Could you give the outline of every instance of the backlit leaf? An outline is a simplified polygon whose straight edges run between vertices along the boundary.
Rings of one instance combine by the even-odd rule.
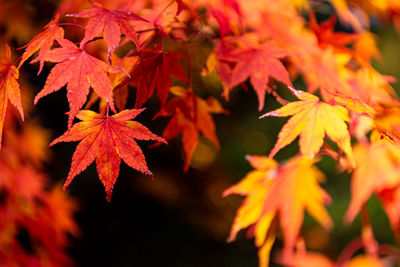
[[[120,112],[111,116],[107,115],[104,116],[89,110],[83,110],[78,113],[77,117],[82,121],[73,125],[67,132],[53,141],[50,146],[60,142],[66,142],[81,141],[77,147],[72,159],[71,167],[66,181],[64,185],[64,189],[71,183],[75,176],[82,172],[96,159],[97,171],[107,193],[107,200],[110,201],[112,190],[117,179],[119,172],[121,157],[127,165],[145,174],[151,175],[146,163],[145,157],[135,140],[156,140],[160,142],[167,143],[164,139],[159,137],[152,133],[143,125],[130,119],[134,118],[144,110],[132,109]]]
[[[24,119],[24,115],[21,100],[20,90],[18,81],[19,75],[19,71],[11,62],[11,51],[9,46],[5,42],[0,42],[0,148],[1,146],[2,132],[8,104],[8,100],[16,107],[20,114],[23,121]]]
[[[76,115],[85,103],[89,92],[89,88],[92,87],[96,93],[108,103],[113,111],[115,111],[114,103],[112,95],[112,87],[107,72],[120,72],[120,70],[88,54],[85,50],[78,47],[73,43],[66,39],[58,40],[62,48],[56,48],[47,53],[45,57],[46,61],[54,62],[58,63],[53,68],[47,78],[46,83],[42,90],[35,97],[34,101],[35,105],[42,97],[59,90],[67,83],[67,96],[70,108],[68,124],[70,128]]]
[[[296,137],[300,135],[299,145],[302,154],[313,157],[321,148],[325,134],[333,141],[337,143],[339,147],[348,155],[352,162],[354,161],[350,141],[350,137],[347,126],[345,122],[349,121],[348,112],[344,107],[331,105],[320,101],[318,97],[308,93],[291,89],[291,91],[301,100],[290,103],[277,110],[269,112],[261,116],[261,118],[268,116],[284,117],[293,115],[283,127],[279,134],[277,143],[276,143],[269,156],[272,157],[280,150],[292,142]]]
[[[308,157],[298,156],[279,166],[275,161],[269,158],[261,156],[249,156],[247,159],[256,169],[247,174],[245,178],[237,184],[227,189],[222,195],[225,196],[235,193],[246,197],[238,211],[233,224],[229,240],[235,239],[236,235],[239,230],[250,226],[254,227],[255,242],[258,247],[262,247],[268,241],[270,227],[274,217],[279,218],[280,225],[283,231],[285,243],[285,251],[290,254],[293,249],[301,227],[304,217],[304,211],[306,210],[320,223],[327,228],[332,227],[332,222],[322,203],[330,201],[329,195],[318,185],[324,178],[322,173],[314,166],[314,160]],[[267,255],[261,254],[262,258]]]

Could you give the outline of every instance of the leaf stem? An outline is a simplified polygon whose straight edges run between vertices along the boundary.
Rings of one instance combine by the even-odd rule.
[[[368,255],[375,257],[378,257],[378,245],[374,237],[373,230],[370,221],[368,210],[366,203],[362,206],[361,212],[362,230],[361,238],[364,245],[364,247]]]
[[[279,95],[275,90],[272,90],[271,94],[275,99],[278,102],[283,105],[287,105],[287,104],[291,102],[284,99],[280,96]]]
[[[152,29],[146,29],[138,31],[135,32],[139,34],[148,32],[152,31],[156,31],[159,29],[155,28],[150,28]]]
[[[79,24],[73,23],[61,23],[58,25],[63,26],[76,26],[82,29],[86,30],[87,29],[83,26]]]
[[[363,247],[363,245],[362,241],[360,237],[357,237],[357,238],[350,242],[343,250],[339,256],[338,261],[337,259],[336,267],[344,267],[346,264],[350,259],[357,251]]]
[[[12,63],[13,66],[17,66],[15,65],[22,59],[23,55],[23,53]],[[18,66],[18,70],[19,68],[21,66]]]

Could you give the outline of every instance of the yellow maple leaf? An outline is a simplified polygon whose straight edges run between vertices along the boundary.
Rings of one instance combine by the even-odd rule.
[[[293,249],[301,227],[306,209],[317,221],[327,228],[332,227],[332,222],[329,215],[325,209],[323,203],[330,200],[328,194],[317,184],[324,179],[324,175],[313,165],[315,161],[309,157],[302,156],[298,156],[283,164],[279,165],[272,159],[262,156],[250,156],[247,158],[255,169],[246,175],[242,181],[226,190],[222,195],[225,196],[235,193],[246,197],[238,211],[232,227],[231,233],[228,241],[234,240],[238,231],[250,226],[255,237],[256,246],[259,247],[260,266],[263,267],[268,265],[270,250],[275,239],[275,232],[273,225],[274,219],[279,218],[280,224],[284,234],[285,244],[285,250],[289,252]]]
[[[278,151],[292,142],[296,137],[300,135],[300,150],[302,154],[313,157],[320,149],[323,143],[325,133],[347,154],[352,163],[354,162],[348,129],[345,121],[349,121],[348,110],[341,106],[334,106],[320,101],[319,98],[309,93],[299,91],[289,87],[290,89],[300,100],[295,102],[290,103],[277,110],[266,113],[259,118],[270,116],[284,117],[293,115],[283,127],[279,134],[277,142],[270,153],[269,157],[273,157]]]

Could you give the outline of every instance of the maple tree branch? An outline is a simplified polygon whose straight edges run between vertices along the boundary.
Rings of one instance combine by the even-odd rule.
[[[190,58],[189,53],[185,45],[183,44],[182,43],[182,47],[185,52],[187,64],[189,66],[187,67],[188,73],[188,78],[189,84],[192,79],[191,64],[191,62]]]
[[[338,267],[344,267],[345,265],[356,252],[364,246],[360,237],[357,237],[357,238],[350,242],[342,251],[338,258],[336,265]]]
[[[141,44],[140,43],[140,47],[144,47],[149,43],[156,37],[159,30],[160,29],[155,29],[154,33],[146,40]],[[135,50],[133,49],[129,51],[125,56],[127,57],[131,56],[137,52],[139,51]]]
[[[242,82],[241,84],[243,88],[243,90],[247,93],[250,91],[248,87],[245,83],[246,82]]]
[[[76,26],[82,29],[86,30],[87,29],[83,26],[79,24],[71,23],[61,23],[58,25],[63,26]]]
[[[93,39],[86,42],[85,43],[83,49],[85,48],[86,44],[99,40],[103,39],[103,37],[97,37],[93,38]],[[73,44],[80,45],[81,42],[77,42]]]
[[[334,151],[329,149],[330,150],[326,149],[322,149],[316,154],[321,155],[326,155],[331,157],[336,160],[340,159],[339,158],[338,154]]]
[[[164,51],[164,40],[165,38],[164,33],[161,29],[160,33],[161,31],[161,50]]]
[[[205,33],[201,32],[201,30],[196,29],[188,27],[171,27],[172,30],[185,30],[195,32],[198,34],[195,34],[201,36],[210,41],[211,41],[215,40],[209,35]]]
[[[144,33],[152,31],[158,31],[158,29],[156,28],[150,28],[152,29],[147,29],[138,31],[135,33],[141,34],[139,33]]]
[[[340,156],[339,155],[339,154],[330,147],[328,143],[324,142],[323,144],[323,148],[316,154],[321,155],[327,155],[334,159],[336,161],[338,161]]]
[[[400,250],[396,247],[389,244],[380,244],[379,247],[379,255],[384,256],[389,256],[393,257],[394,261],[396,261],[398,266],[400,266]]]
[[[370,221],[367,204],[365,202],[361,210],[362,231],[361,237],[366,251],[368,255],[375,257],[379,256],[378,255],[378,245],[374,237],[373,230]]]

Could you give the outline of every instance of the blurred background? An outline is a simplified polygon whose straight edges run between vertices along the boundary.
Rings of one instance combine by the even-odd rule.
[[[80,230],[80,235],[70,237],[68,253],[78,266],[233,266],[258,266],[257,251],[252,239],[247,239],[243,230],[232,244],[226,242],[235,213],[243,198],[237,196],[221,197],[222,192],[228,187],[239,181],[251,168],[245,159],[245,155],[265,155],[270,151],[285,119],[275,118],[257,119],[260,115],[281,106],[272,98],[267,96],[266,105],[261,114],[257,109],[256,93],[238,88],[231,92],[229,103],[219,96],[222,90],[214,72],[202,77],[200,71],[213,46],[210,42],[199,39],[191,43],[189,51],[196,51],[192,56],[194,88],[197,95],[218,97],[230,114],[213,115],[221,148],[218,152],[211,142],[204,138],[200,140],[187,173],[183,173],[184,155],[179,137],[172,140],[168,144],[149,149],[150,142],[139,142],[155,179],[143,175],[122,163],[119,177],[115,185],[111,202],[107,203],[103,186],[99,180],[94,164],[75,178],[66,191],[80,203],[75,218]],[[335,170],[335,162],[324,156],[317,166],[329,177],[324,186],[334,200],[328,209],[335,223],[334,229],[330,232],[326,231],[307,215],[302,232],[311,250],[320,251],[334,259],[349,242],[360,235],[360,225],[359,218],[350,226],[343,225],[342,219],[350,200],[349,175]],[[16,59],[22,52],[14,50],[28,43],[52,18],[60,2],[53,0],[0,0],[0,38],[10,45]],[[59,136],[67,130],[67,118],[65,114],[69,109],[64,88],[41,100],[32,110],[28,120],[37,122],[48,130],[51,140]],[[400,78],[400,39],[393,27],[379,24],[376,20],[372,25],[372,32],[377,33],[378,46],[382,54],[382,60],[374,62],[374,66],[382,73]],[[62,184],[69,171],[72,155],[78,143],[61,143],[51,148],[44,168],[50,179],[52,185]],[[46,63],[43,72],[37,77],[38,65],[25,64],[21,69],[20,82],[24,92],[34,95],[40,91],[52,66]],[[368,202],[375,236],[380,243],[395,243],[389,224],[377,200],[373,198]],[[156,99],[150,99],[147,110],[136,118],[159,136],[170,118],[151,119],[160,107]],[[297,144],[293,143],[276,156],[278,160],[286,159],[297,153]],[[317,14],[318,20],[326,20],[333,10],[328,8],[326,13]],[[349,31],[337,22],[337,30]],[[291,100],[291,96],[282,91],[282,97]],[[282,246],[278,241],[273,250],[278,251]],[[302,89],[303,83],[297,82],[296,89]],[[392,84],[395,89],[399,88],[399,82]],[[66,33],[71,28],[65,27]]]

